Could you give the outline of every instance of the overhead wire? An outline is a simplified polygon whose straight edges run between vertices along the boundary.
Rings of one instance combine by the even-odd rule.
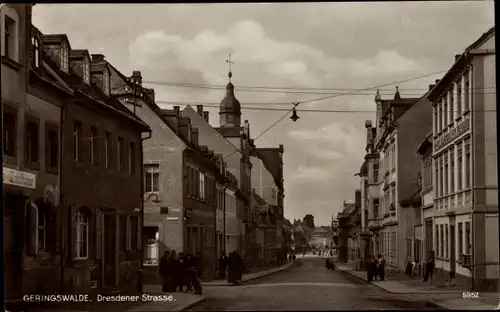
[[[441,70],[427,74],[417,76],[397,81],[383,84],[373,87],[356,90],[338,95],[327,96],[319,98],[303,101],[297,103],[290,109],[279,119],[255,138],[255,140],[261,137],[268,132],[278,124],[285,118],[287,117],[290,112],[294,110],[297,106],[301,104],[305,104],[332,98],[349,95],[360,91],[367,91],[372,90],[386,86],[391,85],[402,83],[410,81],[424,78],[442,73],[449,70]]]
[[[294,87],[280,87],[258,86],[238,85],[238,91],[246,91],[255,90],[255,92],[263,90],[267,90],[284,93],[289,93],[281,90],[291,90],[298,93],[309,93],[308,91],[348,91],[359,90],[359,88],[325,88],[303,87],[298,86]],[[227,87],[224,85],[208,84],[185,82],[152,81],[143,81],[144,84],[160,85],[173,87],[202,88],[224,89]],[[400,91],[418,91],[427,90],[427,88],[400,88]],[[496,89],[496,86],[491,86],[489,87],[473,88],[476,89]],[[392,93],[393,89],[380,89],[381,92],[387,91]],[[243,90],[245,89],[251,89],[249,90]],[[297,91],[299,90],[305,90],[303,91]],[[315,92],[311,93],[315,95]]]

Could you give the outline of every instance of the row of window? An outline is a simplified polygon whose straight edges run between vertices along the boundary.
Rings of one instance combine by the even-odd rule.
[[[449,231],[453,230],[449,224],[436,224],[435,226],[434,245],[435,243],[434,249],[436,252],[436,258],[449,259],[450,255],[451,244],[455,244],[455,247],[457,251],[456,260],[458,261],[461,254],[471,254],[471,234],[470,221],[465,222],[458,222],[455,230],[455,241],[450,241],[452,236],[450,235]]]
[[[25,121],[24,130],[21,134],[17,131],[18,127],[18,111],[10,107],[4,106],[3,123],[3,151],[6,156],[13,157],[17,157],[17,153],[18,135],[23,135],[24,153],[24,162],[25,166],[31,169],[39,170],[40,162],[40,153],[45,152],[45,166],[47,172],[54,173],[58,173],[59,153],[59,130],[57,124],[45,123],[45,139],[42,143],[40,138],[42,129],[38,119],[25,114]]]
[[[126,171],[133,176],[136,172],[136,168],[137,150],[134,142],[129,142],[127,146],[124,138],[119,136],[115,138],[110,132],[98,130],[96,127],[91,125],[86,128],[81,121],[75,121],[73,127],[73,160],[79,162],[84,162],[88,160],[88,163],[94,166],[102,166],[109,169],[113,168],[124,172]]]
[[[470,139],[468,138],[452,146],[434,159],[436,183],[436,194],[437,198],[449,195],[462,190],[470,188],[472,175],[471,174],[471,162]]]
[[[469,81],[470,71],[466,71],[457,81],[455,81],[438,101],[434,109],[434,133],[438,134],[454,123],[456,119],[469,110],[471,92],[470,91],[471,86]]]
[[[382,163],[384,171],[384,173],[391,170],[394,170],[396,166],[396,148],[395,144],[393,144],[387,148],[384,154],[384,158],[382,159]],[[377,180],[381,180],[381,177],[378,177]]]
[[[214,178],[195,168],[187,166],[187,197],[196,199],[212,204],[216,205],[216,183]]]
[[[86,208],[81,208],[76,211],[75,218],[75,231],[74,252],[76,260],[87,259],[91,256],[89,252],[92,248],[91,243],[92,233],[95,233],[95,228],[93,231],[93,226],[92,216]],[[30,208],[36,216],[36,231],[30,232],[35,234],[36,238],[29,241],[36,242],[37,246],[29,246],[39,252],[48,252],[52,251],[55,244],[55,236],[48,233],[56,226],[55,222],[48,223],[49,219],[54,220],[49,217],[48,211],[31,203]],[[140,229],[139,218],[136,216],[128,216],[124,215],[120,217],[119,226],[120,236],[119,251],[128,251],[137,250],[140,246]]]

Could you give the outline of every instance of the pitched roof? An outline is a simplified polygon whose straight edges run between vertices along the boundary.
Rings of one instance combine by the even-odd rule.
[[[114,111],[136,123],[141,126],[146,131],[150,131],[150,127],[146,124],[136,116],[135,116],[113,96],[106,96],[95,84],[91,83],[90,85],[84,82],[82,78],[70,66],[67,73],[61,70],[59,66],[54,62],[50,56],[43,54],[43,61],[66,83],[74,89],[76,93],[80,93],[105,107]],[[45,34],[42,39],[45,41]]]
[[[283,184],[282,177],[283,179],[282,164],[282,159],[280,156],[281,151],[279,147],[277,148],[256,148],[255,150],[258,154],[260,159],[263,161],[266,168],[272,175],[277,186],[281,189],[283,188]]]

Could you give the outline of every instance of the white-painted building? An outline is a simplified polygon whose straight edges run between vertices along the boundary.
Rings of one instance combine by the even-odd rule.
[[[452,277],[466,277],[474,280],[475,290],[498,290],[499,264],[499,252],[497,158],[495,57],[495,31],[493,27],[465,50],[463,54],[455,56],[455,62],[451,68],[432,90],[428,97],[434,107],[433,130],[433,163],[435,198],[434,203],[433,225],[434,248],[436,260],[436,268],[450,272]],[[461,255],[470,255],[471,267],[461,262]]]

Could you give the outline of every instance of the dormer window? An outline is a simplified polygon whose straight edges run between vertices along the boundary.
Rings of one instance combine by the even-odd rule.
[[[86,55],[83,59],[83,79],[85,83],[89,84],[90,82],[90,62],[88,57]]]
[[[40,43],[39,39],[35,36],[33,36],[32,39],[32,64],[35,68],[39,68],[40,66]]]
[[[66,41],[63,41],[61,45],[60,59],[61,63],[61,69],[67,72],[69,63],[68,64],[69,54],[69,47]]]
[[[103,92],[107,95],[109,95],[110,84],[109,77],[109,72],[106,70],[104,70],[103,75]]]

